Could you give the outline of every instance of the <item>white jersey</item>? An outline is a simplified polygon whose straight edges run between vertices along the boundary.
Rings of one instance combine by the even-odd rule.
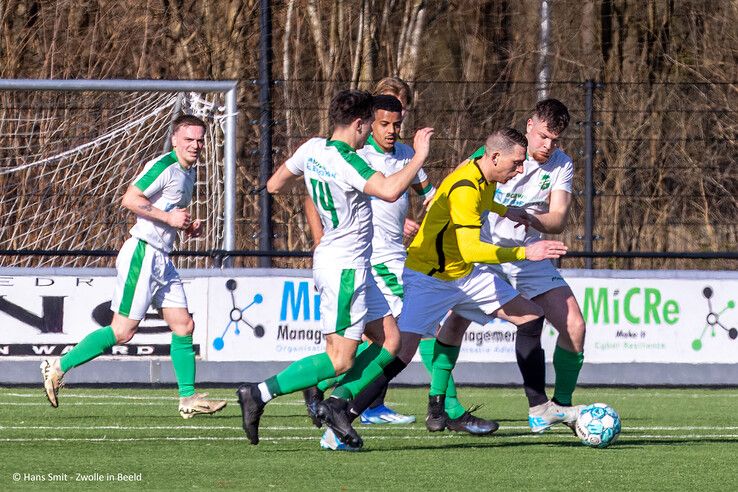
[[[375,197],[371,197],[373,232],[371,264],[375,265],[397,259],[405,260],[407,250],[403,244],[403,233],[404,221],[409,209],[409,194],[407,190],[397,201],[391,203]],[[385,153],[371,136],[368,144],[356,152],[375,170],[387,176],[393,175],[403,169],[412,159],[415,153],[413,147],[400,143],[395,143],[393,153]],[[420,183],[428,179],[422,167],[412,182],[414,184]]]
[[[155,158],[146,163],[143,170],[134,180],[132,184],[141,191],[151,202],[154,207],[167,212],[175,208],[186,208],[191,202],[195,176],[196,172],[193,165],[188,169],[183,168],[178,162],[175,152],[173,151]],[[170,253],[177,235],[177,229],[161,222],[151,220],[138,216],[136,222],[130,231],[131,236],[142,240],[153,247],[166,253]]]
[[[303,175],[308,191],[316,206],[324,229],[324,234],[314,253],[313,260],[313,268],[370,268],[372,232],[372,215],[369,197],[363,191],[367,180],[376,172],[356,153],[354,149],[344,142],[319,138],[312,138],[301,146],[297,150],[286,162],[287,169],[294,175]]]
[[[573,163],[571,158],[558,148],[545,163],[541,164],[531,157],[527,157],[524,163],[524,171],[504,184],[498,183],[494,200],[504,206],[522,208],[527,212],[533,214],[547,213],[549,209],[549,198],[552,190],[561,190],[572,193]],[[515,228],[515,222],[505,219],[494,213],[490,212],[483,224],[480,237],[484,241],[503,247],[511,247],[527,245],[540,239],[542,234],[530,226],[526,232],[524,227]]]

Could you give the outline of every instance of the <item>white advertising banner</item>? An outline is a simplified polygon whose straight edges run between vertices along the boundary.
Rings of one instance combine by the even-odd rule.
[[[734,298],[738,289],[738,280],[717,280],[593,278],[566,278],[579,302],[586,323],[585,358],[587,363],[643,362],[656,363],[738,363],[738,312]],[[503,362],[514,361],[514,342],[516,331],[513,325],[498,320],[483,326],[472,324],[466,334],[459,360],[482,362]],[[552,359],[557,333],[547,322],[541,338],[548,362]]]
[[[659,272],[659,278],[567,278],[582,309],[587,326],[585,360],[589,363],[635,362],[718,363],[738,363],[738,312],[735,301],[738,279],[702,279],[668,278],[668,272]],[[320,302],[311,279],[303,271],[271,273],[267,270],[236,270],[229,277],[227,270],[212,276],[184,278],[188,301],[196,323],[195,342],[199,354],[208,361],[292,361],[324,350],[320,326]],[[111,315],[109,305],[115,277],[100,275],[28,275],[27,270],[21,275],[0,275],[0,356],[36,356],[63,353],[93,330],[108,323]],[[498,319],[484,326],[472,324],[466,335],[459,360],[473,362],[514,362],[515,327]],[[115,347],[112,352],[119,356],[159,356],[168,354],[169,331],[159,316],[152,309],[129,347]],[[548,361],[552,356],[556,338],[556,331],[546,323],[542,338]]]
[[[210,278],[209,293],[209,322],[207,356],[208,360],[233,361],[247,360],[254,361],[290,361],[324,351],[324,344],[320,328],[319,297],[315,291],[312,278],[280,276]]]
[[[116,277],[109,275],[20,275],[0,275],[0,356],[36,356],[64,354],[89,333],[109,324],[112,318],[110,305]],[[155,310],[150,309],[130,343],[113,347],[107,355],[124,356],[168,356],[171,333],[161,317]],[[207,323],[207,297],[198,293],[207,291],[207,279],[185,279],[184,283],[190,310],[197,326],[204,328]],[[196,328],[193,340],[197,354],[201,355],[206,341],[206,330]]]

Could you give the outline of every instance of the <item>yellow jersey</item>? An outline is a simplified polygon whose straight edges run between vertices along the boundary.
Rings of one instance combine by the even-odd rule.
[[[525,259],[525,247],[502,248],[479,240],[484,211],[492,211],[503,217],[508,208],[493,201],[497,183],[486,181],[476,158],[447,176],[440,185],[416,236],[408,248],[406,266],[418,272],[448,281],[462,278],[470,273],[474,263],[501,263]]]

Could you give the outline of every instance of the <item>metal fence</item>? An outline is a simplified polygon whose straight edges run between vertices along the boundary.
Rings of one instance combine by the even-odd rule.
[[[717,83],[658,83],[652,82],[605,84],[594,81],[563,81],[550,83],[549,95],[562,100],[569,108],[573,121],[562,139],[562,146],[575,160],[574,198],[568,230],[562,235],[572,254],[562,262],[565,267],[731,269],[738,265],[735,255],[738,179],[735,163],[737,121],[733,85]],[[436,183],[483,142],[488,133],[501,125],[523,128],[537,97],[535,81],[492,82],[426,81],[411,81],[416,100],[403,126],[405,140],[411,141],[414,129],[428,125],[437,128],[426,169]],[[327,107],[330,94],[351,84],[342,81],[278,80],[273,82],[272,132],[274,165],[281,164],[306,138],[327,134]],[[304,190],[298,187],[291,195],[277,198],[272,208],[273,248],[290,251],[309,251],[311,246],[301,211]],[[263,154],[248,136],[243,172],[256,172]],[[253,216],[250,237],[240,239],[238,249],[259,249],[259,241],[265,241]],[[245,193],[242,198],[256,210],[255,197]],[[259,107],[244,107],[244,114],[259,115]],[[279,266],[296,265],[295,260],[275,260]],[[249,118],[253,130],[259,130],[257,117]]]
[[[549,83],[549,95],[563,101],[570,109],[573,121],[562,139],[562,146],[575,160],[574,197],[568,230],[561,236],[572,252],[561,264],[566,267],[734,269],[738,264],[735,256],[738,179],[735,163],[738,114],[735,107],[735,84],[703,82],[666,83],[650,82],[600,84],[595,81],[560,81]],[[290,193],[272,200],[261,187],[267,177],[265,171],[280,165],[303,141],[314,136],[328,136],[327,107],[332,94],[352,84],[338,80],[271,80],[266,84],[250,79],[240,83],[237,164],[232,185],[235,190],[233,246],[192,253],[215,258],[212,264],[229,255],[234,266],[309,267],[311,244],[303,212],[304,189],[300,185]],[[483,142],[487,134],[500,126],[523,128],[537,97],[537,81],[470,81],[410,80],[416,100],[403,125],[404,139],[411,142],[414,129],[429,125],[437,129],[426,169],[436,183]],[[370,89],[374,81],[363,81],[359,86]]]

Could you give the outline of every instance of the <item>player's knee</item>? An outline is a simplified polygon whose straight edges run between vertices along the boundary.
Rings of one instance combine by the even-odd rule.
[[[352,367],[353,363],[353,357],[347,356],[335,356],[330,358],[333,365],[337,376],[345,373]]]
[[[419,339],[416,340],[412,339],[403,339],[400,344],[399,351],[398,349],[397,357],[401,359],[406,365],[411,362],[416,352],[418,347],[418,343]]]
[[[395,334],[391,334],[385,337],[383,346],[385,350],[386,350],[394,356],[398,355],[401,346],[401,342],[400,338],[399,333]]]
[[[195,326],[194,321],[191,317],[187,322],[182,325],[181,329],[182,333],[181,334],[185,336],[192,335],[194,331]]]
[[[540,337],[542,333],[544,321],[543,315],[542,315],[531,320],[525,321],[517,326],[518,336]]]
[[[452,312],[439,328],[437,336],[446,339],[455,339],[463,336],[471,322],[454,312]]]
[[[113,332],[114,332],[117,344],[124,344],[130,341],[136,333],[136,329],[117,329],[113,328]]]

